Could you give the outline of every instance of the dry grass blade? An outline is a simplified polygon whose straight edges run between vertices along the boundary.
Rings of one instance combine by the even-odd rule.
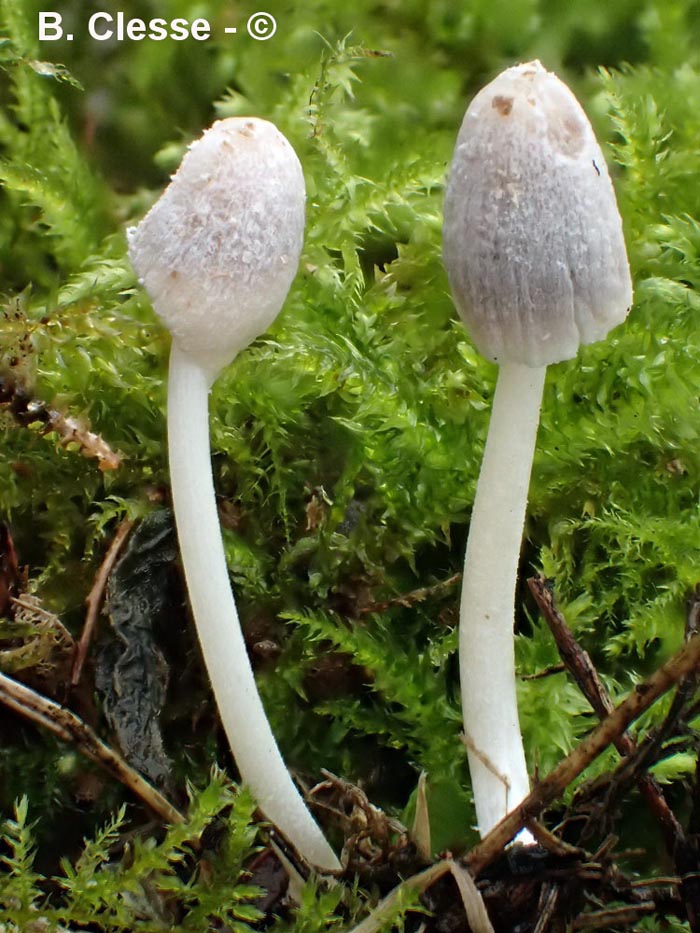
[[[419,777],[417,790],[416,809],[410,836],[421,858],[426,861],[430,861],[432,854],[431,833],[430,820],[427,799],[427,773],[422,771]]]
[[[484,904],[483,899],[472,877],[467,870],[453,861],[448,860],[451,872],[458,887],[465,909],[470,928],[475,933],[493,933],[493,929]]]

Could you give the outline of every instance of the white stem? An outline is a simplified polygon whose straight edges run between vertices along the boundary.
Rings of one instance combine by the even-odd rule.
[[[339,862],[298,792],[284,763],[264,712],[248,657],[232,592],[217,512],[211,465],[208,419],[208,397],[211,381],[210,375],[173,343],[170,364],[168,399],[169,456],[172,492],[179,541],[192,609],[204,658],[224,728],[243,781],[252,791],[261,809],[312,865],[328,871],[340,868]]]
[[[535,368],[507,362],[500,366],[485,449],[475,497],[466,552],[461,602],[460,635],[460,672],[465,735],[479,831],[482,837],[529,793],[529,782],[518,718],[514,655],[514,598],[532,462],[537,434],[546,367]]]

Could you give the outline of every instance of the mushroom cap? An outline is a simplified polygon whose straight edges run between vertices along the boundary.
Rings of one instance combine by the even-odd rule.
[[[257,118],[232,118],[218,121],[191,145],[166,190],[140,223],[127,231],[129,257],[157,312],[181,349],[214,375],[272,323],[281,308],[297,269],[303,240],[305,191],[302,169],[292,146],[273,124]]]
[[[536,61],[508,68],[477,94],[466,111],[456,145],[445,198],[443,237],[444,260],[456,305],[481,355],[498,362],[510,361],[538,367],[574,357],[580,345],[599,340],[626,317],[632,303],[632,287],[619,212],[605,161],[583,109],[566,85]]]

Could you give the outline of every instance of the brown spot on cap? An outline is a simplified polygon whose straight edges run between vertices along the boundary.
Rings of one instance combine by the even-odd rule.
[[[497,95],[492,100],[492,107],[498,111],[503,117],[507,116],[511,113],[513,105],[513,98]]]
[[[576,158],[584,147],[585,139],[585,125],[578,115],[572,111],[567,113],[559,111],[552,114],[548,129],[549,138],[555,147],[563,154],[571,158]]]

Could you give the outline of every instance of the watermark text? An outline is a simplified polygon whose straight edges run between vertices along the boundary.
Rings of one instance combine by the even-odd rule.
[[[98,42],[115,41],[184,41],[189,39],[202,42],[212,38],[212,28],[209,21],[202,17],[190,20],[180,17],[168,20],[159,16],[148,20],[127,17],[123,11],[113,12],[97,11],[85,20],[81,27],[90,39]],[[62,14],[54,11],[40,11],[38,15],[38,37],[41,42],[61,41],[74,41],[77,24],[66,27]],[[273,37],[277,30],[277,23],[273,15],[263,11],[250,15],[243,27],[233,26],[223,27],[224,34],[231,35],[243,32],[256,41],[265,41]]]

